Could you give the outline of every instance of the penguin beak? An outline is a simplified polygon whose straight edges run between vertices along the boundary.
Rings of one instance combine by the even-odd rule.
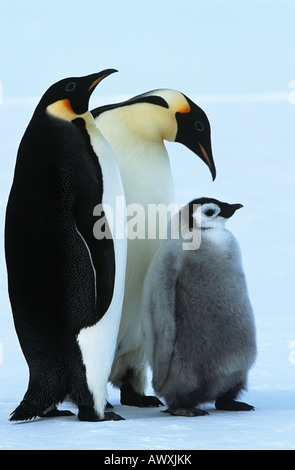
[[[96,73],[82,77],[80,79],[81,86],[80,87],[80,92],[70,98],[71,105],[74,112],[78,115],[80,115],[88,111],[89,101],[91,95],[96,87],[104,78],[117,71],[116,69],[107,69],[97,73]]]
[[[245,207],[241,204],[232,204],[231,206],[234,210],[235,211],[239,209]]]
[[[229,218],[233,216],[233,215],[236,211],[237,210],[243,207],[243,205],[241,204],[230,204],[224,203],[221,211],[219,215],[222,217],[227,218]]]
[[[89,96],[90,96],[98,84],[106,77],[113,73],[118,72],[116,69],[107,69],[95,74],[89,75],[89,86],[88,90]]]
[[[200,142],[199,142],[197,143],[199,148],[197,151],[198,156],[202,159],[209,168],[212,176],[213,181],[215,180],[216,176],[216,170],[213,158],[211,146],[211,144],[207,150],[202,146]]]

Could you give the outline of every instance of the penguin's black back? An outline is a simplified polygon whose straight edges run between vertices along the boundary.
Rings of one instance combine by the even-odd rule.
[[[7,264],[9,292],[16,328],[24,354],[30,367],[42,354],[50,362],[56,360],[56,367],[66,367],[63,363],[65,357],[71,358],[71,348],[75,347],[75,337],[81,329],[94,324],[104,315],[110,303],[113,290],[115,265],[112,239],[96,240],[93,235],[93,208],[102,201],[103,182],[99,162],[91,147],[88,135],[80,119],[76,124],[47,116],[41,121],[32,120],[27,129],[19,147],[14,177],[6,212],[5,237],[5,248]],[[53,367],[53,364],[44,364],[44,367]]]

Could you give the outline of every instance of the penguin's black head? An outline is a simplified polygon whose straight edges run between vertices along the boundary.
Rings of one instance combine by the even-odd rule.
[[[216,228],[217,225],[221,223],[223,225],[225,221],[231,217],[237,210],[244,206],[241,204],[230,204],[223,202],[213,198],[202,197],[204,198],[193,199],[189,204],[189,228],[193,229],[194,224],[194,219],[197,220],[199,226],[203,228]]]
[[[89,100],[92,93],[100,81],[112,73],[117,72],[115,69],[109,69],[96,73],[81,77],[74,77],[63,79],[52,85],[44,94],[37,108],[39,111],[43,111],[47,110],[58,117],[70,120],[68,116],[72,115],[81,115],[88,111]]]
[[[176,112],[176,117],[178,129],[175,141],[181,143],[187,147],[200,157],[207,165],[211,172],[213,180],[216,178],[216,170],[213,158],[211,143],[211,134],[209,121],[204,111],[187,97],[185,96],[189,106],[184,111]]]

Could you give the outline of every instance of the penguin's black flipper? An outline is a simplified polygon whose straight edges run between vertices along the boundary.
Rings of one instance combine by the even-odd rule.
[[[92,266],[95,274],[96,292],[96,296],[98,300],[97,307],[100,318],[96,318],[96,322],[102,317],[107,310],[112,300],[114,288],[115,272],[115,260],[114,245],[106,217],[103,211],[101,211],[101,218],[104,231],[99,239],[94,232],[94,227],[96,223],[96,219],[93,214],[94,208],[101,204],[102,193],[103,187],[100,188],[101,195],[97,189],[94,192],[86,177],[82,167],[81,169],[75,203],[74,216],[76,229],[87,248]],[[102,181],[102,175],[97,156],[94,152],[83,119],[77,118],[73,122],[81,131],[87,143],[87,146],[92,158],[92,163],[96,166],[97,179]]]
[[[100,314],[95,320],[96,323],[105,314],[112,300],[114,287],[115,271],[115,258],[114,247],[112,239],[108,239],[96,240],[93,234],[93,227],[95,220],[92,214],[88,219],[85,216],[85,212],[89,210],[88,207],[83,210],[83,204],[76,211],[75,220],[77,231],[87,248],[91,264],[93,268],[95,278],[96,300],[96,313]],[[93,204],[92,211],[95,206]]]

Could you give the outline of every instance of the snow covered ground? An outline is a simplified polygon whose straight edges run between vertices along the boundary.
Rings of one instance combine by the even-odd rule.
[[[202,162],[180,144],[166,144],[171,158],[178,203],[185,203],[197,196],[212,196],[231,203],[241,202],[245,207],[235,215],[228,225],[240,242],[251,299],[254,307],[257,327],[258,356],[249,378],[249,389],[242,398],[255,406],[255,411],[235,413],[216,411],[211,403],[205,406],[209,416],[193,418],[174,417],[161,413],[160,409],[139,409],[120,405],[118,391],[110,387],[109,400],[115,407],[114,411],[124,417],[126,421],[94,423],[79,422],[77,417],[45,419],[22,423],[8,422],[9,415],[19,403],[26,389],[28,376],[26,364],[22,355],[14,329],[7,293],[6,274],[3,250],[3,232],[5,208],[12,179],[17,147],[33,110],[33,105],[3,104],[0,108],[1,149],[0,168],[0,222],[1,226],[0,297],[0,449],[32,449],[36,450],[55,449],[151,450],[232,449],[295,449],[295,280],[294,271],[295,259],[294,214],[295,184],[294,134],[295,106],[288,101],[288,89],[278,100],[275,95],[265,99],[251,96],[235,97],[231,100],[212,100],[198,95],[190,96],[204,108],[211,122],[213,149],[217,171],[217,179],[213,184],[208,170]],[[75,409],[71,404],[64,404],[64,408]]]

